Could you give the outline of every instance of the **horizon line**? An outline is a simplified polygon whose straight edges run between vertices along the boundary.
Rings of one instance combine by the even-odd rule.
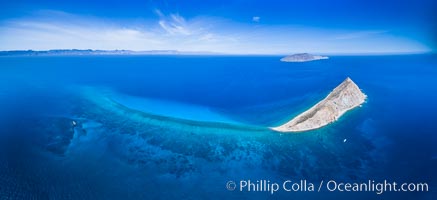
[[[184,51],[173,49],[160,49],[140,50],[118,49],[80,49],[72,48],[70,49],[43,49],[39,50],[31,49],[20,49],[4,50],[0,50],[0,52],[24,52],[29,51],[37,52],[60,51],[97,51],[110,52],[123,51],[135,53],[150,52],[157,52],[156,54],[148,54],[151,55],[212,55],[245,56],[282,56],[304,53],[323,55],[332,56],[355,56],[378,55],[406,55],[429,54],[437,54],[437,51],[432,50],[426,51],[415,51],[393,52],[325,52],[295,52],[285,53],[281,52],[275,53],[237,53],[225,52],[203,51]],[[148,55],[146,54],[123,54],[126,55],[133,55],[131,56],[139,55]],[[158,52],[173,52],[175,53],[169,53],[167,54]],[[112,54],[115,55],[124,55],[122,54]]]

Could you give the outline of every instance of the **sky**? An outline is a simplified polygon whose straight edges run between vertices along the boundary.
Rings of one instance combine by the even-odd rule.
[[[173,50],[197,52],[213,52],[235,54],[286,54],[303,52],[333,54],[379,54],[437,52],[437,1],[433,0],[305,0],[296,1],[292,0],[211,0],[167,0],[163,1],[149,0],[97,1],[85,0],[65,1],[53,0],[0,0],[0,50],[23,50],[76,49],[91,49],[112,50],[116,49],[135,50]]]

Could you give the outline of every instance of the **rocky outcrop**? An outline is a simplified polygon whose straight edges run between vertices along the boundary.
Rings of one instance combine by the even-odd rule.
[[[299,54],[295,54],[287,56],[281,59],[281,61],[286,62],[305,62],[317,60],[328,59],[328,57],[324,56],[308,54],[309,53],[301,53]]]
[[[344,113],[364,103],[367,97],[353,81],[348,77],[338,86],[324,99],[312,107],[308,110],[300,114],[291,120],[282,125],[275,127],[270,128],[280,132],[295,132],[311,130],[319,128],[324,126],[339,119]]]

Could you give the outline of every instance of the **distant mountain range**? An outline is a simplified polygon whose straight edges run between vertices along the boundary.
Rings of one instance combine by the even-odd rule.
[[[218,54],[220,53],[208,52],[189,52],[173,50],[157,50],[143,51],[121,50],[96,50],[88,49],[84,50],[76,49],[58,49],[54,50],[39,51],[29,50],[20,50],[4,51],[0,51],[0,56],[37,56],[42,55],[40,56],[53,55],[207,55]]]

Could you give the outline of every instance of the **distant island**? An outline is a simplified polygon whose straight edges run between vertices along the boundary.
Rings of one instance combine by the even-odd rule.
[[[4,51],[0,51],[0,56],[40,56],[73,55],[205,55],[218,54],[211,52],[189,52],[173,50],[157,50],[143,51],[121,50],[100,50],[84,49],[86,50],[78,49],[57,49],[55,50],[38,51],[32,50],[20,50]]]
[[[317,55],[313,55],[308,53],[298,53],[300,54],[295,54],[284,57],[280,60],[283,62],[305,62],[317,60],[328,59],[329,57]]]
[[[312,107],[308,110],[300,114],[291,120],[282,125],[275,127],[270,128],[275,131],[284,132],[295,132],[306,131],[316,129],[324,126],[339,119],[344,113],[364,103],[367,97],[353,81],[348,77],[339,85],[324,99]]]

